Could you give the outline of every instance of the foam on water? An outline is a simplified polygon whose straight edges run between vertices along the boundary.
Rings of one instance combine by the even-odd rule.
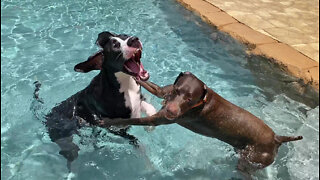
[[[319,134],[319,108],[312,108],[288,98],[286,94],[269,92],[279,84],[274,83],[269,86],[258,86],[260,81],[277,82],[269,77],[257,78],[248,65],[248,60],[259,61],[257,57],[249,57],[245,52],[245,47],[235,41],[231,38],[204,23],[197,17],[172,0],[147,0],[143,1],[125,0],[68,1],[64,2],[52,1],[34,1],[24,0],[13,2],[5,0],[1,2],[1,148],[1,179],[152,179],[229,179],[242,176],[235,170],[237,155],[230,146],[217,140],[196,134],[177,125],[158,126],[152,133],[145,132],[142,127],[133,127],[129,132],[137,137],[143,146],[140,150],[136,150],[124,140],[98,128],[83,128],[80,135],[73,138],[81,148],[79,158],[72,164],[73,174],[68,174],[65,159],[58,154],[59,149],[56,144],[52,143],[41,121],[35,117],[30,109],[34,87],[33,82],[38,79],[42,84],[40,95],[44,102],[44,106],[34,105],[38,114],[45,114],[55,105],[88,85],[97,72],[82,74],[73,71],[74,65],[84,60],[98,49],[94,44],[98,33],[105,30],[139,36],[144,48],[142,59],[144,65],[151,75],[150,80],[160,85],[166,85],[174,82],[175,77],[182,71],[191,71],[215,91],[228,100],[262,118],[279,135],[304,135],[303,140],[281,146],[275,162],[267,168],[254,174],[256,179],[319,179]],[[143,90],[148,100],[159,110],[160,100]]]

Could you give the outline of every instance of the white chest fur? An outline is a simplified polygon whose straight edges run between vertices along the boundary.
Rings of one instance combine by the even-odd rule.
[[[131,114],[131,118],[136,118],[141,117],[141,104],[140,91],[140,87],[131,76],[121,72],[116,72],[115,75],[117,79],[120,84],[120,90],[118,90],[122,93],[124,93],[125,103],[126,107],[130,108],[132,112]]]

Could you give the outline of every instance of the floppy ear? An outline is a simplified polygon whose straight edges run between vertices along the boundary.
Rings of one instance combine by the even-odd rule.
[[[78,64],[74,67],[74,70],[77,72],[81,72],[86,73],[92,70],[101,70],[102,68],[103,59],[104,59],[103,51],[98,51],[97,53],[91,56],[87,59],[87,61],[82,62]]]
[[[176,83],[180,77],[184,75],[184,73],[182,71],[176,79],[174,83],[175,85]]]
[[[116,36],[116,34],[105,31],[100,33],[99,33],[98,37],[96,41],[96,44],[102,48],[103,48],[106,43],[110,40],[110,37],[112,37]]]

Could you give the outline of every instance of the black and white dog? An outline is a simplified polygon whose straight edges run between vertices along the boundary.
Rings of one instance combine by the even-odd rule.
[[[88,72],[92,70],[100,70],[100,73],[94,77],[90,84],[85,88],[67,99],[52,109],[50,113],[46,115],[46,125],[48,129],[49,135],[52,141],[58,144],[61,149],[59,153],[65,157],[68,161],[68,167],[70,171],[70,163],[77,158],[79,149],[77,145],[72,142],[72,135],[78,132],[79,127],[90,125],[97,125],[98,120],[104,117],[113,118],[137,118],[141,116],[141,112],[145,112],[148,117],[156,113],[155,108],[144,100],[141,91],[140,85],[137,84],[134,78],[145,81],[149,79],[149,74],[144,68],[140,60],[142,52],[142,45],[138,38],[134,36],[130,36],[122,34],[118,35],[108,32],[103,32],[99,34],[96,43],[103,49],[89,57],[87,61],[78,64],[73,68],[78,72]],[[137,145],[137,139],[133,136],[127,133],[128,127],[124,128],[114,129],[107,129],[111,132],[122,137],[129,139],[132,144]]]

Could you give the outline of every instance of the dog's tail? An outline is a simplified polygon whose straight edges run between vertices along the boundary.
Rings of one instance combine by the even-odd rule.
[[[45,103],[44,102],[39,96],[39,93],[41,85],[42,84],[38,81],[35,81],[34,84],[35,85],[35,89],[33,95],[33,100],[31,104],[30,109],[33,113],[36,118],[36,119],[41,120],[43,116],[40,114],[43,112],[39,111],[44,107],[41,106]]]
[[[303,139],[303,137],[301,136],[280,136],[276,135],[275,138],[277,142],[282,143],[290,142],[291,141],[295,141]]]
[[[39,92],[41,85],[42,84],[38,81],[36,81],[34,82],[35,88],[35,90],[33,94],[34,95],[33,98],[37,101],[43,104],[43,100],[39,97]]]

